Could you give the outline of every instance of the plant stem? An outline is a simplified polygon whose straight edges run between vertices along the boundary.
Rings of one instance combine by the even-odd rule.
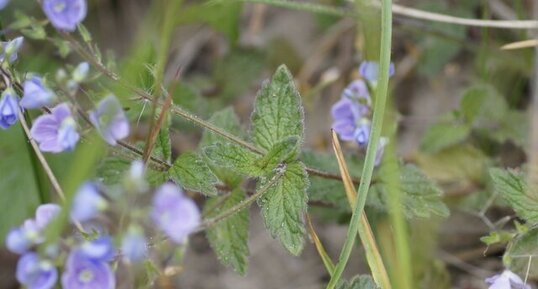
[[[329,289],[334,289],[340,279],[348,261],[357,235],[361,217],[365,204],[368,191],[372,177],[375,163],[375,157],[380,137],[383,124],[384,112],[387,98],[391,49],[392,23],[392,14],[391,10],[392,4],[392,0],[382,0],[382,6],[381,33],[380,72],[375,101],[371,132],[361,179],[358,192],[358,197],[348,229],[347,235],[334,273],[327,287]]]

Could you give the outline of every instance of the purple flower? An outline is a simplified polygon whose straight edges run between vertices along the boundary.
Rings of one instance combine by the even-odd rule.
[[[44,230],[49,223],[60,213],[61,209],[60,205],[49,203],[51,204],[44,204],[39,206],[36,210],[36,214],[35,221],[37,226],[39,230]]]
[[[31,130],[32,138],[38,142],[40,151],[56,153],[73,150],[78,142],[80,137],[76,129],[76,124],[69,107],[67,103],[62,103],[53,108],[51,114],[46,114],[39,117],[35,121]]]
[[[53,288],[57,280],[58,276],[57,270],[51,262],[40,258],[36,253],[31,252],[24,255],[19,259],[16,270],[16,277],[18,281],[29,289],[46,289]]]
[[[367,118],[362,118],[359,122],[354,133],[354,139],[357,143],[360,146],[364,146],[368,143],[370,132],[370,122]]]
[[[372,61],[366,61],[362,62],[359,68],[359,72],[362,77],[367,80],[371,82],[377,82],[377,81],[379,77],[379,63]],[[395,67],[393,63],[391,63],[389,67],[389,77],[395,74]]]
[[[15,92],[12,88],[7,88],[2,94],[0,101],[0,128],[5,129],[10,127],[17,122],[18,118],[19,108],[18,101],[18,97]]]
[[[0,0],[0,10],[1,10],[7,6],[9,4],[10,0]]]
[[[157,189],[153,201],[153,209],[151,215],[152,220],[157,226],[160,229],[175,242],[180,244],[184,242],[187,236],[195,230],[200,223],[200,212],[194,201],[184,196],[182,190],[176,185],[172,183],[166,183]]]
[[[64,273],[62,275],[61,281],[63,289],[111,289],[115,288],[115,278],[114,273],[110,267],[106,262],[96,261],[89,258],[79,249],[74,249],[70,254],[67,260]]]
[[[99,213],[107,208],[108,204],[105,198],[101,196],[96,185],[90,182],[86,182],[80,186],[74,198],[71,210],[71,219],[81,222],[85,222],[90,220],[96,217]]]
[[[363,104],[358,103],[358,101],[347,98],[343,98],[333,105],[331,112],[334,121],[332,125],[333,130],[339,135],[342,140],[347,141],[356,141],[360,146],[364,146],[368,142],[370,130],[370,122],[367,116],[369,108]]]
[[[348,98],[357,101],[361,104],[363,108],[366,108],[368,112],[371,105],[371,100],[367,85],[361,78],[352,82],[346,87],[342,93],[342,98]]]
[[[86,0],[44,0],[42,4],[43,9],[46,15],[54,27],[60,30],[69,31],[74,31],[79,23],[85,18],[87,11],[87,7]]]
[[[90,120],[106,142],[112,145],[116,145],[118,140],[121,140],[129,135],[129,122],[119,102],[113,95],[106,97],[99,102],[96,109],[90,112]]]
[[[505,270],[502,274],[498,274],[491,277],[485,279],[485,282],[490,285],[489,289],[531,289],[531,286],[526,284],[519,276],[508,270]]]
[[[6,247],[13,253],[21,254],[26,252],[33,246],[42,242],[43,241],[42,232],[50,222],[60,211],[60,207],[55,204],[42,204],[36,210],[36,219],[27,219],[20,227],[11,229],[6,237]]]
[[[35,76],[24,82],[24,93],[23,97],[20,102],[21,106],[27,109],[31,109],[38,108],[51,104],[56,98],[55,94],[50,89],[45,86],[41,77]]]
[[[4,42],[0,42],[0,63],[5,61],[6,56],[7,58],[9,63],[11,63],[18,59],[18,52],[22,46],[24,41],[24,37],[18,37],[10,41]]]
[[[131,262],[137,262],[143,259],[147,256],[147,251],[148,251],[146,239],[141,229],[137,227],[131,227],[123,238],[121,248],[121,252],[125,259]]]
[[[101,236],[94,240],[84,242],[80,248],[81,252],[88,258],[94,261],[105,262],[112,260],[116,253],[115,252],[110,236]]]

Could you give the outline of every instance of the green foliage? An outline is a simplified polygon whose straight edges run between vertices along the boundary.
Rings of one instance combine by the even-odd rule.
[[[535,189],[530,191],[522,174],[513,170],[506,170],[495,168],[489,170],[496,192],[500,194],[510,205],[519,216],[531,224],[535,224],[538,223],[538,201]]]
[[[305,230],[303,216],[307,208],[307,196],[306,191],[309,185],[307,174],[304,165],[300,162],[296,161],[288,164],[283,168],[276,169],[279,170],[285,170],[284,173],[274,185],[270,187],[266,193],[258,200],[258,204],[261,206],[266,225],[274,237],[278,237],[282,243],[292,254],[297,255],[302,251],[304,243],[304,236]],[[272,176],[266,177],[260,179],[256,189],[264,188],[272,179]]]
[[[402,204],[406,217],[409,218],[417,217],[428,218],[434,215],[445,217],[449,216],[449,210],[442,200],[442,191],[415,166],[409,164],[401,167],[401,173],[400,180],[401,184]],[[371,187],[368,197],[368,204],[380,210],[385,211],[387,207],[388,200],[388,196],[383,178],[386,173],[386,168],[382,167],[378,173],[380,180]]]
[[[480,238],[480,240],[484,243],[489,246],[499,243],[506,243],[510,241],[514,236],[514,234],[507,231],[500,230],[502,231],[495,231],[491,232],[486,236]]]
[[[211,171],[204,160],[194,153],[185,153],[178,157],[170,169],[169,174],[171,178],[187,190],[199,192],[209,196],[218,194],[215,185],[219,182],[215,176]]]
[[[2,212],[2,217],[0,220],[0,239],[3,240],[5,235],[12,227],[20,225],[24,219],[33,216],[35,207],[39,204],[39,189],[36,185],[36,179],[29,152],[24,134],[19,124],[8,130],[0,130],[0,156],[2,160],[0,163],[0,168],[3,173],[0,182],[0,209]]]
[[[503,257],[503,262],[505,266],[514,272],[525,276],[528,271],[529,273],[529,277],[534,278],[538,277],[538,263],[531,259],[535,258],[538,253],[538,228],[533,228],[527,232],[519,235],[510,243]]]
[[[258,159],[258,155],[238,145],[229,143],[216,143],[216,144],[205,148],[204,152],[208,159],[215,165],[219,167],[228,168],[239,174],[246,176],[260,176],[264,173],[256,164],[256,160]]]
[[[249,218],[248,209],[243,209],[230,217],[218,223],[214,226],[208,229],[207,234],[208,239],[211,246],[217,255],[220,261],[226,265],[232,266],[236,272],[244,276],[247,271],[249,250],[248,245],[248,230]],[[245,197],[245,193],[239,189],[235,189],[229,195],[218,197],[214,197],[208,200],[204,208],[204,215],[208,218],[214,217],[241,202]]]
[[[375,283],[371,276],[367,275],[359,275],[354,277],[351,281],[343,281],[335,288],[340,289],[379,289],[379,288]]]
[[[300,139],[296,136],[290,136],[283,140],[276,143],[266,155],[256,161],[255,163],[259,169],[266,173],[271,173],[274,168],[278,165],[282,163],[286,163],[294,160],[298,154],[300,149]]]
[[[229,107],[222,110],[215,112],[209,120],[210,123],[237,136],[242,136],[242,130],[237,116],[231,107]],[[224,183],[233,188],[237,186],[241,182],[242,178],[238,173],[226,167],[221,167],[214,164],[214,160],[208,159],[206,153],[204,153],[204,157],[206,157],[208,164],[215,175]],[[205,130],[200,143],[200,147],[206,147],[210,145],[229,145],[228,140],[210,131]]]
[[[430,127],[427,131],[421,143],[421,148],[424,152],[431,153],[435,153],[440,151],[448,147],[461,142],[465,140],[469,136],[471,129],[469,125],[463,124],[453,124],[439,123]]]
[[[260,147],[268,151],[278,142],[290,136],[298,136],[302,141],[303,131],[303,108],[301,104],[300,96],[295,86],[292,75],[285,66],[280,66],[273,76],[271,82],[265,82],[257,96],[255,105],[255,109],[252,115],[252,137],[255,143]]]
[[[504,97],[497,92],[495,88],[489,85],[476,85],[466,90],[460,104],[461,110],[465,120],[469,123],[479,127],[490,126],[502,120],[508,110],[508,105]]]

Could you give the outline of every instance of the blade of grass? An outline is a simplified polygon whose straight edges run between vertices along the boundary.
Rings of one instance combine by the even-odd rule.
[[[376,94],[370,138],[368,145],[360,183],[358,193],[358,198],[355,205],[345,241],[334,273],[327,287],[329,289],[334,289],[339,281],[345,268],[350,256],[356,236],[365,204],[374,169],[376,152],[381,134],[388,89],[389,71],[391,52],[392,24],[392,14],[391,10],[392,4],[392,0],[383,0],[382,5],[381,34],[380,73]]]
[[[315,245],[316,249],[324,264],[326,269],[330,276],[332,276],[334,272],[335,265],[334,264],[330,257],[327,253],[324,247],[316,233],[312,223],[311,220],[310,216],[307,212],[306,217],[306,218],[308,226],[308,230],[309,234]]]
[[[383,289],[391,289],[391,283],[373,233],[366,215],[363,210],[358,229],[358,233],[365,250],[367,261],[372,272],[372,275],[376,283]],[[354,207],[356,200],[356,191],[350,176],[341,148],[336,132],[332,131],[333,146],[340,170],[349,204],[352,209]]]

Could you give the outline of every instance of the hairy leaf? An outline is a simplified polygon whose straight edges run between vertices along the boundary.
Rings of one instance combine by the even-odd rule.
[[[217,191],[215,187],[218,181],[207,165],[204,160],[200,158],[197,154],[191,153],[184,153],[176,160],[170,169],[169,172],[170,177],[186,189],[193,191],[200,192],[207,195],[216,195]]]
[[[207,231],[207,236],[210,244],[221,262],[226,265],[233,267],[235,271],[242,275],[246,274],[248,263],[249,250],[248,245],[248,232],[249,216],[248,209],[244,209],[211,227]],[[204,208],[204,214],[209,218],[214,217],[241,202],[245,197],[245,193],[239,189],[236,189],[228,196],[217,197],[209,199]]]
[[[530,278],[538,278],[538,263],[534,259],[538,253],[538,228],[533,228],[527,232],[516,237],[509,245],[503,257],[503,262],[505,266],[514,272],[523,276],[528,272]],[[532,261],[530,265],[528,261]]]
[[[230,169],[244,176],[260,176],[263,172],[256,164],[256,160],[258,159],[258,155],[246,149],[235,144],[227,143],[216,143],[215,145],[209,146],[204,149],[204,152],[207,158],[216,166]]]
[[[288,69],[284,66],[280,66],[273,76],[271,82],[264,83],[256,98],[255,109],[251,117],[252,123],[252,137],[255,143],[260,147],[268,151],[272,149],[277,142],[281,141],[290,136],[297,136],[301,141],[303,136],[303,110],[300,96],[295,86],[293,78]]]
[[[510,205],[518,215],[532,224],[538,223],[538,201],[535,191],[529,191],[526,182],[521,174],[512,170],[506,170],[495,168],[489,170],[495,189]]]
[[[414,165],[405,165],[400,168],[401,172],[400,178],[402,198],[402,204],[406,217],[410,218],[417,217],[427,218],[433,215],[444,217],[449,216],[449,211],[447,207],[441,199],[442,191]],[[371,190],[368,196],[368,203],[372,206],[384,211],[386,210],[387,199],[388,195],[383,180],[383,168],[379,171],[380,181],[372,186]]]
[[[303,250],[305,229],[303,216],[307,208],[307,191],[309,184],[304,165],[300,162],[296,161],[286,165],[284,174],[268,190],[262,197],[258,199],[258,203],[261,207],[266,226],[274,237],[278,237],[283,245],[294,255],[298,255]],[[263,188],[273,179],[271,177],[260,178],[257,188]]]
[[[266,155],[255,162],[258,168],[265,171],[266,173],[271,171],[278,165],[284,162],[288,162],[293,160],[297,155],[299,151],[300,141],[297,136],[291,136],[277,143],[276,143]]]

